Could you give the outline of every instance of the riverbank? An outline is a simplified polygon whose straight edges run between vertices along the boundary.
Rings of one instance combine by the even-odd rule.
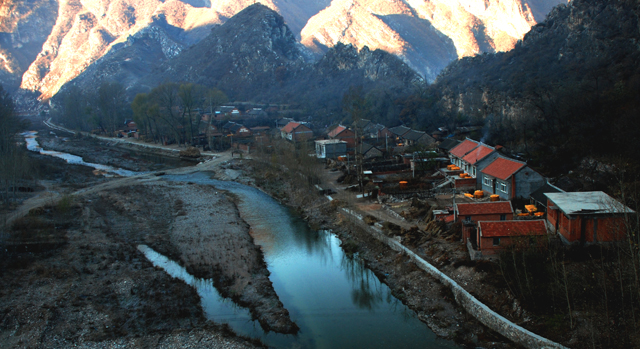
[[[237,303],[248,306],[262,325],[270,321],[283,329],[290,325],[278,321],[289,317],[275,294],[266,274],[260,272],[260,259],[251,251],[246,251],[247,245],[259,251],[249,236],[247,227],[236,211],[215,200],[223,195],[208,187],[191,184],[168,184],[152,174],[136,179],[121,179],[86,188],[81,196],[89,201],[83,203],[83,207],[89,207],[90,216],[101,217],[97,229],[118,232],[112,236],[121,239],[132,245],[145,244],[185,266],[195,276],[212,278],[223,295],[233,298]],[[457,306],[450,291],[434,279],[427,277],[405,255],[394,252],[374,239],[323,197],[316,195],[303,186],[297,186],[290,177],[295,175],[281,169],[275,170],[258,162],[241,160],[232,161],[228,158],[205,163],[193,168],[185,168],[169,172],[215,171],[215,178],[236,181],[257,186],[295,208],[310,221],[311,226],[331,229],[339,235],[349,250],[358,254],[383,282],[390,286],[397,298],[414,310],[420,319],[439,335],[469,345],[485,345],[493,347],[512,347],[509,343],[485,328]],[[206,227],[235,226],[233,231],[213,232]],[[274,312],[271,308],[261,308],[259,302],[268,307],[274,300],[279,303],[280,310]],[[161,213],[150,212],[145,206],[152,206]],[[262,276],[268,283],[255,279],[255,275]],[[244,294],[253,294],[253,300],[244,298]],[[222,209],[213,213],[211,207]],[[212,220],[205,215],[217,216]],[[247,259],[255,262],[245,264]],[[91,152],[91,144],[86,148]]]
[[[131,171],[142,172],[157,171],[180,167],[192,166],[202,161],[211,159],[210,155],[197,159],[179,158],[179,151],[157,147],[145,147],[138,143],[132,143],[115,139],[107,139],[76,135],[68,137],[45,131],[38,134],[38,141],[43,148],[72,154],[80,156],[87,162],[106,165]]]
[[[48,185],[45,192],[33,193],[33,205],[22,206],[13,227],[4,237],[5,252],[0,254],[1,291],[0,296],[0,342],[3,347],[22,346],[40,347],[138,345],[142,343],[160,346],[252,347],[261,343],[237,337],[225,326],[213,324],[204,317],[198,294],[189,286],[170,277],[147,261],[137,249],[138,244],[145,244],[177,261],[195,276],[212,279],[221,294],[248,308],[266,331],[295,333],[297,329],[273,289],[261,250],[254,244],[247,225],[240,216],[233,198],[208,186],[166,182],[155,174],[210,171],[229,158],[229,154],[222,154],[215,159],[194,166],[126,178],[106,178],[85,167],[66,164],[61,160],[37,154],[31,154],[47,171]],[[126,158],[118,164],[125,168],[137,160]],[[89,142],[81,151],[91,153],[96,143]],[[72,173],[77,179],[76,184],[70,185],[65,182]],[[44,193],[57,193],[43,201]]]
[[[35,209],[28,215],[15,223],[4,252],[0,256],[0,340],[2,347],[114,347],[119,345],[138,347],[181,347],[187,345],[244,348],[252,347],[256,344],[234,336],[228,328],[208,322],[202,313],[199,296],[193,288],[169,276],[146,260],[136,248],[137,244],[145,242],[165,251],[180,255],[180,250],[171,244],[170,221],[171,203],[165,199],[163,190],[146,190],[141,186],[126,189],[129,194],[120,194],[123,188],[62,201]],[[125,200],[127,195],[141,195],[139,202]],[[155,205],[146,205],[147,200],[154,201]]]
[[[391,288],[393,295],[414,311],[429,328],[441,337],[452,339],[461,344],[473,347],[510,348],[518,346],[482,324],[458,305],[451,290],[417,267],[407,255],[393,251],[389,247],[372,237],[361,222],[342,212],[341,207],[357,207],[339,194],[331,202],[306,186],[297,174],[285,170],[268,162],[254,161],[249,163],[238,161],[232,166],[247,177],[255,179],[255,185],[295,210],[317,229],[330,229],[340,237],[344,249],[359,256],[381,281]],[[439,258],[443,261],[448,258],[444,251],[433,248],[429,253],[435,258]],[[441,245],[442,250],[449,246],[445,239],[433,237],[431,245]],[[469,269],[460,264],[460,271]],[[451,250],[448,255],[458,253]]]

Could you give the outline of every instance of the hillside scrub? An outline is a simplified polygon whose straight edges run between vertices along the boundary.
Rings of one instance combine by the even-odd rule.
[[[523,308],[532,318],[535,323],[535,332],[550,338],[560,338],[572,348],[637,348],[639,343],[638,313],[640,307],[637,277],[638,264],[637,257],[633,258],[627,242],[604,246],[564,246],[557,242],[543,247],[512,248],[500,254],[498,265],[486,280],[493,280],[516,296]]]
[[[410,97],[400,101],[404,108],[400,115],[404,122],[429,131],[442,126],[450,128],[472,124],[482,124],[485,128],[475,138],[494,145],[499,144],[523,154],[531,164],[550,176],[558,176],[576,168],[586,156],[610,158],[613,154],[629,164],[627,171],[637,171],[640,152],[638,137],[640,104],[636,94],[640,87],[640,52],[635,44],[640,38],[638,27],[640,12],[635,1],[577,0],[555,8],[544,21],[535,26],[512,51],[464,58],[453,63],[443,71],[434,84],[420,89]]]

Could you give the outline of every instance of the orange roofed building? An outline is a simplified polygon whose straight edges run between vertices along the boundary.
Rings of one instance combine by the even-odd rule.
[[[345,126],[339,125],[329,132],[327,136],[331,139],[336,139],[341,140],[347,142],[347,146],[348,150],[353,150],[355,147],[355,133],[351,130]]]
[[[513,220],[513,208],[510,201],[500,201],[498,202],[472,203],[457,203],[454,208],[454,213],[455,221],[460,221],[464,222],[463,229],[463,242],[466,243],[468,239],[475,238],[475,223],[479,221],[498,221]]]
[[[281,129],[281,134],[282,138],[286,139],[293,142],[305,141],[313,138],[313,132],[310,128],[303,124],[297,122],[291,121]]]
[[[502,157],[498,157],[478,173],[482,178],[481,189],[487,193],[499,195],[503,200],[509,200],[517,198],[529,198],[532,193],[544,185],[546,181],[544,177],[529,167],[526,163]]]
[[[480,161],[484,159],[491,154],[495,152],[495,148],[479,143],[477,147],[468,152],[462,159],[462,166],[460,166],[464,171],[476,179],[477,171],[476,164]]]
[[[513,209],[510,201],[499,201],[497,202],[471,203],[457,203],[454,209],[454,213],[456,216],[456,220],[476,221],[487,220],[513,220]]]
[[[528,247],[532,243],[541,243],[546,239],[547,231],[547,227],[544,220],[515,220],[513,221],[482,221],[477,223],[477,234],[476,238],[477,244],[477,250],[485,256],[495,254],[509,246],[521,243],[524,247]]]
[[[467,138],[467,139],[453,148],[449,151],[449,155],[451,163],[463,169],[463,164],[462,159],[472,150],[477,147],[479,143]]]

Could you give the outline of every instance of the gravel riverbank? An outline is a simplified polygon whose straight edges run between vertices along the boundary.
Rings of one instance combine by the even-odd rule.
[[[3,250],[0,254],[0,347],[132,347],[253,347],[261,343],[237,337],[227,326],[212,323],[204,317],[198,294],[193,288],[153,266],[137,249],[138,244],[145,244],[176,261],[196,276],[213,279],[221,294],[248,308],[265,330],[294,334],[297,330],[272,287],[261,250],[253,243],[248,226],[240,217],[233,198],[208,186],[166,182],[154,174],[125,178],[106,179],[82,167],[64,165],[61,160],[32,153],[38,164],[50,163],[56,166],[47,166],[47,193],[57,193],[49,200],[37,200],[25,217],[16,219],[12,227],[4,228]],[[88,142],[78,153],[90,161],[110,156],[121,149],[101,149],[102,143]],[[200,166],[172,170],[176,173],[213,169],[227,157],[223,155]],[[112,165],[130,169],[143,170],[136,159],[125,156]],[[79,178],[72,187],[65,183],[65,178]],[[44,193],[37,191],[32,199],[40,198]],[[74,175],[76,169],[82,172],[80,176]],[[70,142],[62,142],[68,148]]]

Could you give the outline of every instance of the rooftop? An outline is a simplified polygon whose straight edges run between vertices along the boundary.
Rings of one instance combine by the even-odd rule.
[[[329,139],[327,140],[316,140],[315,143],[322,144],[331,144],[344,143],[348,143],[339,139]]]
[[[328,136],[332,138],[336,137],[337,136],[348,129],[347,127],[340,125],[338,126],[328,133]]]
[[[398,126],[388,129],[394,134],[401,137],[411,130],[411,129],[405,126]]]
[[[292,122],[287,123],[287,125],[283,127],[281,131],[286,133],[290,133],[302,124],[296,122],[290,121]]]
[[[366,143],[363,142],[361,146],[362,147],[362,151],[361,151],[363,155],[367,153],[373,149],[380,151],[379,149],[374,146],[370,144]]]
[[[451,154],[459,158],[463,158],[465,155],[478,146],[479,143],[469,139],[467,139],[464,141],[450,150],[450,154]]]
[[[449,150],[455,147],[461,143],[461,142],[452,138],[450,138],[441,142],[438,146],[438,148],[445,150]]]
[[[536,201],[546,206],[547,200],[545,193],[553,193],[564,192],[563,190],[547,182],[543,186],[532,193],[531,193],[530,197]]]
[[[358,119],[354,124],[354,126],[358,128],[363,129],[369,125],[371,123],[370,120],[364,119]]]
[[[495,151],[495,149],[482,144],[480,144],[474,149],[468,153],[464,156],[463,160],[472,165],[474,165],[480,160],[484,158]]]
[[[547,230],[546,225],[544,220],[519,220],[515,221],[486,221],[478,222],[478,226],[480,231],[480,236],[485,237],[499,237],[522,236],[528,236],[547,235]]]
[[[460,203],[456,204],[457,211],[459,216],[477,215],[494,214],[504,214],[513,213],[513,209],[511,203],[508,201],[499,201],[497,202],[475,203]]]
[[[431,136],[426,134],[425,132],[413,130],[409,130],[409,131],[405,133],[402,137],[409,140],[416,141],[423,137],[427,136],[427,137],[431,138]]]
[[[602,191],[596,191],[592,192],[572,192],[550,193],[543,193],[546,197],[562,211],[567,215],[586,214],[607,214],[634,213],[634,211]]]
[[[521,169],[526,166],[526,163],[521,162],[505,158],[501,157],[497,158],[481,171],[482,173],[502,180],[506,180]]]

